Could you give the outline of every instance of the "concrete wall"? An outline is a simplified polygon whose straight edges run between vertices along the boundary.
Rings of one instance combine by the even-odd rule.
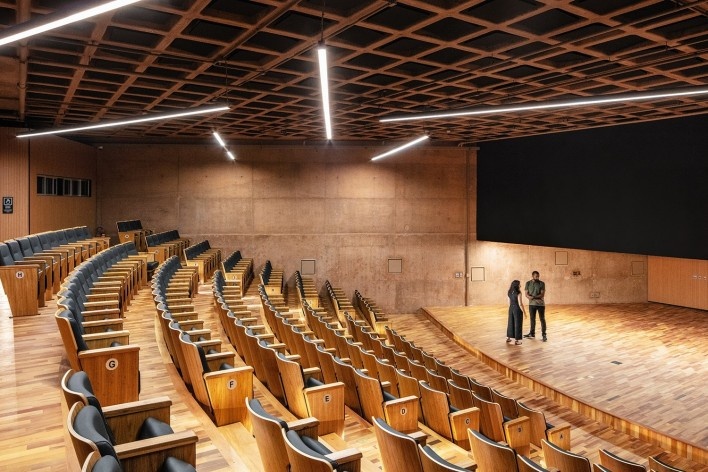
[[[303,258],[316,260],[315,281],[319,287],[326,280],[350,293],[356,288],[391,313],[415,311],[422,306],[507,303],[505,293],[512,279],[528,280],[531,270],[539,270],[548,287],[548,303],[646,302],[646,275],[631,275],[632,261],[647,265],[644,256],[512,245],[476,241],[476,155],[474,150],[421,148],[372,163],[370,157],[386,149],[369,147],[309,147],[239,147],[237,161],[230,162],[217,146],[151,145],[105,145],[98,155],[98,223],[115,237],[117,220],[140,219],[144,227],[158,231],[177,229],[195,242],[207,238],[212,246],[229,251],[240,249],[245,256],[254,258],[257,269],[268,259],[291,277]],[[484,267],[484,281],[455,277],[455,272],[468,273],[470,267]],[[402,258],[403,272],[388,273],[388,258]],[[557,250],[567,257],[568,265],[556,265]],[[589,298],[590,292],[600,292],[600,298]]]

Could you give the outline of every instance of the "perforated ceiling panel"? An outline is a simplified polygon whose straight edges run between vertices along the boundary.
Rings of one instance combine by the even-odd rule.
[[[0,55],[15,61],[16,91],[0,86],[0,120],[23,123],[33,128],[46,128],[160,112],[226,101],[232,108],[223,114],[87,132],[72,137],[86,141],[191,141],[207,139],[214,128],[230,141],[316,141],[324,139],[316,48],[322,37],[327,45],[335,140],[375,141],[404,139],[428,131],[434,143],[465,143],[707,113],[707,96],[406,123],[379,123],[380,118],[399,114],[708,85],[708,2],[681,0],[555,0],[392,1],[376,0],[281,1],[269,0],[144,0],[134,5],[29,39],[25,45],[0,46]],[[0,0],[0,31],[28,16],[37,17],[78,2],[51,0]],[[18,67],[24,57],[28,67]]]

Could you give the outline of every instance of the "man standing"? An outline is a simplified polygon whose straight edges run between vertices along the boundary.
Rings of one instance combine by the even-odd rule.
[[[545,283],[539,279],[540,275],[538,271],[532,271],[532,280],[527,281],[525,285],[525,294],[529,301],[530,323],[530,330],[528,334],[524,335],[525,338],[535,338],[536,313],[538,312],[541,324],[542,336],[542,341],[547,342],[546,330],[545,311],[544,295],[545,297]]]

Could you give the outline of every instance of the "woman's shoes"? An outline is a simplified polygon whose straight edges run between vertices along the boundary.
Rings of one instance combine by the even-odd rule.
[[[509,343],[513,340],[511,338],[507,338],[506,341],[506,343]]]
[[[516,340],[514,344],[517,345],[521,345],[522,343],[522,341],[520,340]]]

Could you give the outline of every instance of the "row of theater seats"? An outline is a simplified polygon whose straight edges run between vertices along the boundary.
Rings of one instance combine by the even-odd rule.
[[[286,286],[284,282],[284,274],[282,269],[274,269],[270,260],[266,260],[265,264],[259,274],[260,283],[264,288],[267,294],[282,296],[284,295]]]
[[[176,256],[172,256],[159,267],[152,280],[152,292],[163,338],[174,363],[185,384],[199,404],[218,426],[244,421],[246,417],[245,399],[253,398],[253,368],[247,366],[235,367],[235,354],[229,351],[222,351],[221,339],[213,338],[210,330],[205,328],[192,302],[192,298],[197,292],[196,288],[197,270],[194,266],[182,265]]]
[[[247,289],[254,277],[253,262],[253,258],[243,258],[240,251],[236,250],[226,257],[222,259],[220,268],[223,273],[225,279],[230,285],[234,285],[242,298],[245,294]]]
[[[390,325],[389,320],[385,313],[380,309],[372,299],[366,298],[357,290],[355,290],[352,304],[356,311],[361,317],[363,319],[367,321],[369,325],[376,333],[381,334],[385,333],[385,326]]]
[[[92,238],[87,227],[76,227],[28,235],[0,243],[0,280],[7,295],[13,316],[36,315],[52,296],[59,291],[61,283],[75,266],[100,251],[108,247],[108,238]]]
[[[318,434],[327,434],[320,424],[319,418],[332,425],[338,424],[338,418],[325,408],[317,412],[316,389],[321,388],[337,392],[343,383],[345,403],[361,416],[413,440],[418,450],[418,459],[426,470],[464,470],[438,456],[433,449],[424,446],[417,424],[418,419],[441,435],[474,452],[475,457],[479,456],[478,470],[547,470],[528,458],[531,444],[551,458],[549,463],[559,464],[574,454],[567,451],[570,445],[570,430],[568,425],[554,428],[546,422],[543,414],[461,374],[388,328],[387,339],[383,339],[362,320],[355,320],[345,312],[349,334],[326,310],[309,308],[307,293],[312,298],[312,282],[295,273],[296,292],[304,313],[304,320],[291,310],[282,296],[268,294],[263,286],[259,287],[266,330],[243,306],[237,294],[228,295],[222,275],[216,272],[213,283],[214,296],[221,322],[231,342],[246,362],[254,367],[254,373],[271,391],[275,397],[300,418],[314,416],[318,418]],[[402,469],[396,469],[393,464],[409,464],[398,455],[385,470],[416,470],[407,465]],[[271,452],[278,433],[270,431],[267,446]],[[615,464],[612,469],[597,463],[594,470],[625,470]],[[513,464],[497,457],[499,451],[513,458]],[[280,434],[287,436],[285,422],[279,421]],[[612,454],[604,450],[601,454],[605,463]],[[412,394],[398,398],[390,392],[407,393]],[[457,408],[454,404],[470,403],[467,408]],[[285,444],[287,450],[279,457],[286,457],[291,445]],[[482,434],[482,430],[498,439],[493,440]],[[285,361],[291,361],[292,367],[284,367]]]
[[[119,243],[133,242],[137,249],[144,252],[148,250],[145,241],[145,237],[150,234],[152,234],[152,230],[144,229],[140,220],[125,220],[116,222],[117,227]]]
[[[175,255],[179,257],[182,262],[184,262],[184,249],[190,246],[190,240],[187,238],[181,238],[177,229],[145,235],[145,244],[148,251],[155,252],[155,257],[157,262],[162,263],[168,258]]]
[[[221,322],[230,340],[246,363],[253,366],[255,374],[278,400],[301,420],[289,422],[266,412],[257,400],[249,400],[248,407],[251,424],[265,470],[284,470],[303,471],[326,470],[359,471],[362,458],[360,451],[346,447],[346,443],[341,439],[344,423],[344,403],[341,395],[342,383],[322,384],[319,369],[299,365],[300,355],[291,354],[296,350],[278,341],[272,333],[267,333],[264,326],[256,324],[258,320],[248,311],[243,309],[243,303],[234,292],[228,293],[233,286],[225,285],[223,275],[218,271],[214,274],[213,291]],[[274,303],[285,312],[284,301],[280,296],[270,296],[260,287],[261,300],[267,304]],[[342,447],[333,450],[317,438],[326,438],[327,445],[334,443]]]
[[[213,272],[220,267],[221,259],[221,249],[211,247],[207,239],[183,249],[184,258],[182,260],[189,266],[193,266],[197,268],[200,282],[206,283],[211,279]]]
[[[71,369],[85,371],[94,384],[98,398],[107,405],[137,400],[139,389],[139,346],[130,344],[129,332],[123,329],[124,313],[135,294],[146,282],[146,256],[139,254],[132,242],[117,245],[103,251],[78,265],[65,280],[57,297],[57,310],[55,317]]]
[[[366,354],[361,349],[331,316],[321,310],[316,311],[303,302],[303,307],[310,317],[315,318],[310,324],[327,324],[323,329],[330,332],[343,342],[330,342],[331,346],[340,345],[339,350],[327,347],[327,335],[318,335],[301,321],[294,313],[288,313],[273,306],[272,300],[261,292],[265,320],[279,339],[284,340],[289,352],[298,356],[303,372],[312,371],[322,376],[325,385],[344,384],[345,404],[369,423],[376,417],[385,417],[388,422],[407,432],[411,432],[414,436],[423,437],[427,435],[418,431],[418,397],[410,395],[398,398],[390,392],[391,382],[381,383],[379,379],[368,375],[367,370],[360,366],[355,368],[356,361],[348,357],[347,352],[360,359]],[[467,461],[467,454],[460,448],[457,456]],[[446,440],[442,436],[436,435],[436,444]],[[448,452],[455,447],[450,443],[447,447]],[[296,285],[301,277],[296,273]],[[436,434],[432,431],[428,430],[428,434]]]

